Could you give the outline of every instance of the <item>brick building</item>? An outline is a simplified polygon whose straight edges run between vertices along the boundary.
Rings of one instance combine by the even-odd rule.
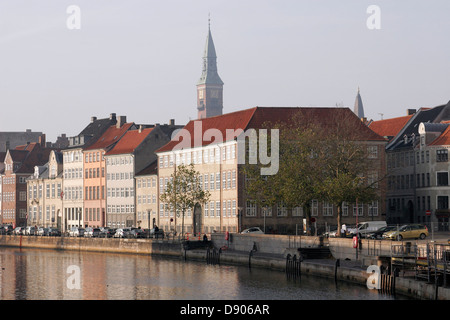
[[[302,208],[287,209],[281,205],[265,209],[266,214],[245,194],[245,178],[242,172],[242,167],[237,158],[241,151],[237,137],[251,130],[264,128],[266,122],[290,121],[301,110],[305,121],[318,121],[317,125],[328,126],[331,118],[341,115],[346,117],[360,129],[363,141],[370,150],[372,169],[378,178],[385,176],[385,155],[384,151],[386,140],[365,126],[357,116],[348,108],[284,108],[256,107],[219,116],[190,121],[172,141],[157,151],[158,161],[159,193],[161,194],[175,169],[176,165],[193,163],[195,170],[199,172],[203,187],[212,195],[206,204],[198,204],[192,212],[187,212],[185,219],[185,230],[190,233],[208,233],[216,231],[238,232],[247,227],[266,225],[266,230],[281,233],[294,233],[297,225],[302,226],[304,217]],[[354,224],[357,214],[359,221],[366,219],[385,220],[385,207],[378,202],[367,204],[360,204],[357,211],[354,204],[347,204],[343,209],[343,223]],[[312,216],[316,218],[320,225],[336,224],[336,208],[319,199],[312,202]],[[164,203],[160,203],[157,219],[157,224],[166,231],[173,229],[180,233],[181,222],[179,217],[166,207]],[[380,201],[384,203],[383,196]]]
[[[48,161],[50,153],[53,149],[45,147],[45,142],[41,140],[41,143],[32,143],[25,145],[16,147],[16,149],[7,151],[4,162],[4,172],[2,175],[2,224],[11,224],[15,226],[25,226],[27,223],[27,178],[34,173],[35,166],[44,166]]]

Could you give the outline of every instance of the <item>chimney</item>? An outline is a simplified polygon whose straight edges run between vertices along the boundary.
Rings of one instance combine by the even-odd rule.
[[[46,147],[46,138],[45,134],[43,134],[39,136],[38,143],[39,143],[41,147]]]
[[[407,115],[412,115],[416,113],[416,109],[407,109]]]
[[[170,119],[170,125],[173,126],[175,125],[175,119]]]
[[[139,133],[141,133],[143,129],[143,127],[141,124],[139,127]]]
[[[97,117],[93,116],[91,118],[91,123],[92,123],[97,120]]]
[[[116,113],[111,113],[110,116],[110,118],[108,119],[112,120],[116,120]]]
[[[118,118],[117,116],[116,128],[118,128],[119,129],[122,125],[126,123],[126,116],[119,116]]]

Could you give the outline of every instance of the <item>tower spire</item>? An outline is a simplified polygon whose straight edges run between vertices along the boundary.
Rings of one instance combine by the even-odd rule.
[[[217,71],[217,59],[215,47],[212,37],[210,25],[210,14],[208,14],[208,33],[205,46],[203,58],[203,65],[201,77],[197,83],[197,97],[198,102],[197,106],[198,112],[198,118],[203,118],[222,114],[223,104],[222,97],[223,87],[223,83]]]
[[[365,118],[364,117],[364,110],[362,101],[360,93],[360,88],[358,85],[358,90],[357,95],[355,101],[354,109],[354,113],[361,119]]]

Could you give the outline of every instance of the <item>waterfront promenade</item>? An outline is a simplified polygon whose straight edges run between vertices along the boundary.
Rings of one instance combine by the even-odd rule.
[[[408,242],[369,240],[362,239],[358,248],[353,248],[352,239],[347,239],[299,236],[275,235],[252,235],[230,234],[227,239],[223,233],[211,234],[211,239],[206,243],[196,238],[187,242],[174,239],[128,239],[18,236],[0,235],[0,246],[29,248],[126,253],[150,255],[163,255],[182,258],[188,260],[197,260],[212,263],[246,265],[250,268],[261,268],[287,272],[292,269],[292,257],[296,261],[294,277],[304,274],[333,278],[337,281],[345,281],[365,286],[369,277],[368,267],[374,265],[388,267],[393,245],[424,246],[430,243],[448,245],[448,239],[445,234],[440,238],[436,237],[434,242],[427,240],[420,240]],[[400,274],[395,277],[395,292],[419,299],[434,300],[450,300],[450,290],[447,283],[445,287],[440,283],[416,279],[410,270],[405,274]],[[210,260],[212,255],[217,260]]]

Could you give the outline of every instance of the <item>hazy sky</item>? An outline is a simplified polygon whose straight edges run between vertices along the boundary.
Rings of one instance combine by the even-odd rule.
[[[137,123],[167,123],[173,117],[179,125],[197,117],[196,102],[196,84],[201,74],[202,58],[208,27],[208,14],[211,14],[211,29],[216,48],[219,74],[224,82],[224,113],[257,106],[333,106],[340,104],[353,108],[357,91],[360,86],[366,117],[376,120],[406,115],[407,108],[432,107],[447,103],[450,96],[450,0],[399,1],[363,0],[257,0],[200,0],[196,1],[168,0],[163,1],[141,0],[0,0],[0,131],[21,131],[28,129],[46,132],[47,140],[54,141],[59,134],[76,135],[89,123],[91,115],[103,119],[113,112]],[[80,29],[69,29],[66,21],[73,22],[73,12],[67,13],[69,5],[76,5],[80,10]],[[380,12],[366,11],[370,5],[377,5]]]

